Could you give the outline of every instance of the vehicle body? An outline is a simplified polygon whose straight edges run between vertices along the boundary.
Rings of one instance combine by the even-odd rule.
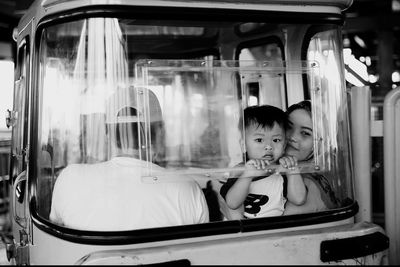
[[[13,128],[10,174],[14,244],[7,245],[9,258],[15,264],[145,264],[160,263],[193,264],[381,264],[387,262],[388,239],[381,227],[366,221],[356,222],[355,217],[359,207],[355,197],[352,149],[341,40],[342,10],[350,6],[351,1],[276,1],[171,1],[95,0],[68,1],[47,0],[36,1],[21,20],[18,27],[14,104],[9,120]],[[75,229],[52,222],[49,218],[54,184],[64,168],[73,163],[91,164],[110,160],[107,132],[104,125],[106,99],[116,87],[131,87],[151,89],[161,103],[166,135],[164,150],[159,161],[166,169],[163,173],[152,169],[141,178],[147,183],[167,183],[172,179],[181,179],[185,175],[194,175],[196,181],[207,194],[207,182],[211,181],[214,193],[219,194],[219,184],[243,159],[243,148],[239,141],[244,128],[238,127],[239,118],[246,106],[266,104],[274,105],[286,110],[288,106],[304,99],[312,100],[315,151],[313,163],[301,166],[301,173],[325,173],[342,204],[334,209],[273,217],[242,220],[222,220],[223,200],[210,203],[210,223],[121,231],[98,231]],[[149,114],[145,113],[146,120],[141,142],[150,143],[151,134]],[[146,154],[142,160],[153,162],[152,154]],[[144,96],[142,104],[145,110],[151,109]]]

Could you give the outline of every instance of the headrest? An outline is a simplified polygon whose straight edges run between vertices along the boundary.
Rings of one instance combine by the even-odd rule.
[[[162,111],[158,100],[154,92],[145,88],[137,88],[132,86],[128,88],[118,88],[109,98],[107,102],[106,123],[110,124],[119,123],[145,122],[145,116],[148,116],[148,122],[162,121]],[[129,108],[136,110],[136,112],[125,112]]]

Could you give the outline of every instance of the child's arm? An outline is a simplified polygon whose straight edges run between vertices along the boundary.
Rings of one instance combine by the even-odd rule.
[[[263,160],[255,159],[247,161],[245,167],[245,171],[240,175],[236,181],[228,191],[225,199],[227,204],[229,208],[233,209],[237,209],[242,206],[249,192],[250,185],[253,177],[259,176],[261,174],[260,170],[263,170],[269,164]]]
[[[290,156],[284,156],[278,160],[282,167],[283,167],[289,170],[286,172],[287,178],[287,197],[290,202],[296,205],[302,205],[305,203],[307,196],[307,188],[301,175],[298,171],[297,162],[297,158]]]

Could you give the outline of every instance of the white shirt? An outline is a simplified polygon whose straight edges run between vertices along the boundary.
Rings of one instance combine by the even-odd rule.
[[[163,169],[154,164],[127,157],[117,157],[109,161],[93,164],[73,164],[66,167],[60,174],[54,187],[50,217],[53,222],[75,229],[101,231],[119,231],[168,226],[194,224],[208,222],[209,218],[208,207],[203,192],[197,183],[191,179],[170,182],[147,183],[142,181],[141,176],[146,167],[150,164],[152,169]]]
[[[251,182],[248,195],[246,198],[244,205],[245,210],[244,215],[248,218],[279,216],[283,214],[285,206],[286,200],[283,194],[284,181],[282,176],[279,174],[274,174],[264,178],[257,180]]]

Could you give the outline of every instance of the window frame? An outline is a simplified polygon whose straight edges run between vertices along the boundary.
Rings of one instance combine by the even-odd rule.
[[[33,174],[30,180],[30,208],[32,221],[38,228],[49,234],[65,240],[84,244],[103,245],[115,245],[132,244],[210,236],[244,232],[252,232],[265,230],[280,229],[344,220],[354,216],[358,211],[358,206],[356,202],[343,208],[310,214],[287,215],[283,221],[280,217],[261,218],[249,220],[238,220],[214,222],[202,224],[156,228],[116,232],[83,231],[72,229],[57,225],[44,218],[37,212],[36,193],[36,187],[37,171],[34,162],[30,160],[29,165]],[[173,15],[181,19],[190,19],[195,16],[206,20],[210,19],[219,20],[245,20],[250,18],[255,21],[265,21],[267,17],[272,21],[282,20],[290,18],[288,22],[303,21],[306,17],[308,22],[321,22],[343,24],[343,16],[336,14],[295,14],[294,18],[285,12],[269,11],[271,12],[258,11],[243,12],[239,10],[228,10],[177,8],[151,8],[147,7],[133,8],[112,6],[106,11],[101,7],[83,7],[71,12],[62,12],[42,18],[39,22],[35,37],[34,48],[35,58],[39,58],[40,38],[42,31],[46,26],[77,19],[98,16],[114,17],[125,16],[138,16],[144,18],[148,16],[160,16],[160,19],[168,19]],[[35,118],[33,122],[31,155],[36,155],[38,127]],[[38,114],[39,108],[38,102],[42,92],[35,91],[33,96],[34,102],[33,117]],[[34,80],[33,87],[38,89],[38,81]],[[39,62],[35,62],[33,67],[38,70]]]

